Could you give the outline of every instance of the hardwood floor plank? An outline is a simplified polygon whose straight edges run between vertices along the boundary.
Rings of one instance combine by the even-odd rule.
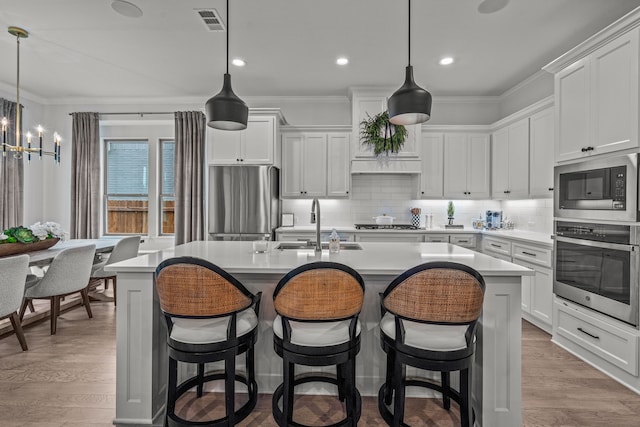
[[[115,312],[112,302],[97,302],[92,304],[94,318],[89,320],[82,306],[64,313],[59,320],[57,336],[50,336],[48,321],[27,327],[25,333],[30,351],[22,352],[15,336],[10,335],[0,339],[0,427],[110,427],[115,414]],[[640,418],[640,396],[550,342],[550,335],[523,321],[522,353],[523,357],[523,418],[525,427],[638,427]],[[453,403],[451,412],[443,411],[440,399],[408,399],[406,409],[408,425],[446,427],[459,425],[458,407]],[[342,416],[342,405],[334,398],[326,396],[298,396],[296,400],[296,421],[311,423],[325,423]],[[256,408],[241,425],[247,427],[276,427],[271,412],[271,395],[260,394]],[[193,414],[204,417],[214,414],[222,408],[212,395],[190,401],[187,394],[184,403]],[[376,398],[363,396],[361,426],[386,426],[378,413]]]

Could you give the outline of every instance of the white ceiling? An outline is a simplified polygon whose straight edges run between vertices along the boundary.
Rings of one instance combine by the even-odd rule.
[[[114,97],[210,97],[220,89],[225,66],[225,32],[207,32],[194,9],[214,8],[225,18],[225,0],[129,0],[144,11],[142,18],[129,18],[116,14],[111,7],[111,0],[0,0],[0,85],[15,88],[16,40],[5,31],[8,26],[22,26],[32,34],[21,43],[21,89],[44,99]],[[403,0],[231,0],[230,33],[230,57],[241,56],[249,62],[245,68],[230,67],[234,89],[239,96],[314,96],[346,95],[351,86],[401,86],[407,61],[407,2]],[[498,95],[538,71],[544,65],[633,9],[640,6],[640,0],[510,0],[505,8],[492,14],[478,14],[479,0],[413,0],[412,5],[412,62],[417,83],[439,96],[456,95]],[[448,67],[438,66],[438,60],[445,55],[455,56],[456,63]],[[341,55],[349,56],[350,65],[338,68],[334,60]]]

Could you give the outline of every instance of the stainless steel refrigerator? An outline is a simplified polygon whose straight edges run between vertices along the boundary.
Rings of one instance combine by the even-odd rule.
[[[279,226],[280,216],[279,183],[279,170],[272,166],[210,166],[209,171],[209,230],[210,240],[243,240],[274,239],[275,229]]]

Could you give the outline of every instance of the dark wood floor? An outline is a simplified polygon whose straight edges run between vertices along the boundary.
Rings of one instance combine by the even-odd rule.
[[[48,322],[26,328],[29,352],[21,351],[14,335],[0,339],[0,427],[110,427],[115,414],[115,311],[112,303],[100,302],[92,304],[94,319],[88,320],[84,309],[75,309],[61,315],[56,336],[50,336]],[[640,426],[640,397],[598,371],[550,343],[548,335],[523,321],[523,424],[528,427],[558,426],[569,427],[610,426]],[[412,426],[458,426],[459,422],[456,405],[449,414],[440,408],[438,400],[414,399],[408,403],[407,412],[413,414],[406,420]],[[303,396],[296,401],[296,421],[323,424],[330,423],[331,416],[339,418],[343,409],[332,399],[315,396]],[[262,395],[256,409],[242,426],[275,426],[271,413],[271,395]],[[380,418],[373,398],[363,398],[363,413],[359,426],[385,426]],[[202,408],[206,401],[196,401],[185,396],[182,402],[182,410],[205,416],[219,409],[215,404]]]

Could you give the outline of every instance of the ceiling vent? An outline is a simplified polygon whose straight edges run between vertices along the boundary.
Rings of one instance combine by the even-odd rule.
[[[205,25],[208,31],[215,32],[220,32],[226,30],[225,26],[218,12],[214,9],[195,9],[195,11],[201,19]]]

